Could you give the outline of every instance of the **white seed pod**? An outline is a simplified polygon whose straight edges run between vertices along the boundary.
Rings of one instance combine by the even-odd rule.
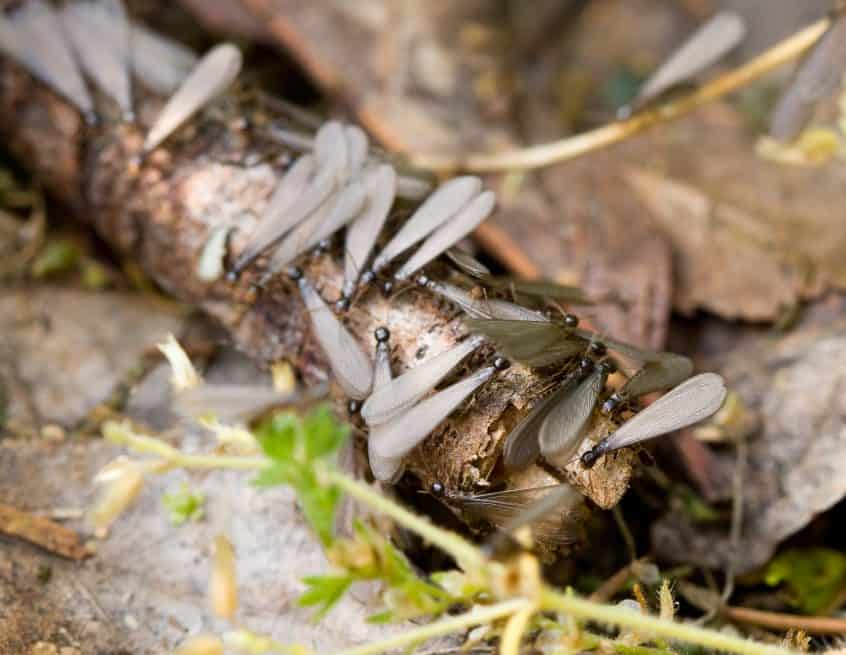
[[[463,342],[429,359],[394,379],[388,384],[374,390],[362,406],[361,413],[366,423],[370,426],[383,424],[407,411],[428,393],[452,370],[464,359],[485,341],[480,337],[471,337]]]
[[[232,84],[241,70],[242,58],[240,50],[231,43],[223,43],[212,48],[199,62],[194,69],[168,101],[146,137],[143,148],[148,153],[157,147],[197,112],[222,93]]]
[[[741,16],[733,11],[720,11],[695,31],[658,69],[643,85],[637,97],[636,104],[641,105],[656,97],[677,84],[690,80],[715,63],[739,44],[746,35],[746,27]]]
[[[492,366],[484,368],[422,401],[404,413],[387,423],[375,427],[368,438],[374,453],[383,458],[395,458],[404,457],[420,443],[445,419],[496,372],[496,368]]]
[[[496,195],[490,191],[482,192],[472,200],[456,215],[430,235],[415,253],[399,270],[394,276],[398,279],[406,279],[430,262],[470,233],[490,215],[496,203]]]
[[[482,190],[482,179],[474,176],[464,176],[450,180],[442,185],[428,197],[378,255],[374,261],[373,270],[378,272],[397,256],[424,238],[455,215]]]
[[[722,376],[712,373],[704,373],[690,378],[667,393],[640,412],[582,456],[582,462],[587,466],[592,465],[601,455],[618,449],[636,444],[697,423],[707,418],[719,410],[726,396],[726,390]]]
[[[61,21],[50,6],[42,0],[31,0],[6,17],[0,16],[0,50],[17,61],[31,74],[74,105],[89,119],[94,117],[94,105],[64,32]]]
[[[234,227],[230,225],[217,225],[210,233],[198,259],[196,269],[196,274],[199,279],[205,282],[212,282],[221,277],[224,271],[224,262],[228,238]]]
[[[325,303],[318,292],[305,277],[300,277],[298,281],[299,287],[310,318],[314,333],[328,361],[336,379],[346,394],[353,399],[362,400],[367,397],[372,388],[373,374],[371,362],[356,340]]]
[[[347,231],[345,245],[345,274],[342,295],[349,298],[353,293],[358,280],[367,263],[374,246],[387,218],[396,194],[396,173],[391,165],[381,165],[364,173],[362,180],[367,198],[366,206],[350,225]]]
[[[84,71],[106,95],[116,102],[127,120],[133,119],[133,110],[130,75],[130,30],[126,12],[121,0],[84,0],[66,4],[60,15],[66,32]]]

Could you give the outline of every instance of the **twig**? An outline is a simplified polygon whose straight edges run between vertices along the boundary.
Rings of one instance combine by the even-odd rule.
[[[802,630],[808,633],[820,635],[841,635],[846,634],[846,619],[831,617],[803,616],[784,613],[777,613],[743,607],[726,606],[723,610],[723,616],[733,621],[750,624],[783,631],[794,630]]]
[[[479,609],[457,616],[435,622],[407,632],[385,639],[338,652],[334,655],[374,655],[407,646],[412,646],[435,637],[453,633],[475,625],[486,624],[524,610],[531,606],[530,600],[522,599],[516,599]]]
[[[637,113],[629,119],[607,125],[585,133],[553,142],[507,152],[491,154],[471,154],[467,156],[409,154],[409,161],[413,166],[442,173],[455,171],[498,172],[539,168],[571,159],[618,142],[658,124],[671,121],[743,87],[788,62],[795,59],[816,43],[830,25],[830,18],[824,18],[797,32],[742,66],[715,79],[688,95],[658,107]]]
[[[19,538],[41,547],[54,554],[74,560],[80,560],[92,554],[82,543],[77,533],[57,523],[46,518],[32,515],[5,504],[0,504],[0,533]]]

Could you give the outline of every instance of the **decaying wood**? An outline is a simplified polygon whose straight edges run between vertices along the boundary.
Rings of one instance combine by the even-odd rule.
[[[37,545],[57,555],[75,560],[83,559],[91,554],[81,541],[77,533],[49,519],[33,515],[6,504],[0,503],[0,534],[16,537]]]
[[[104,121],[96,128],[87,127],[75,111],[7,61],[0,64],[0,127],[12,152],[41,182],[124,256],[135,258],[149,275],[174,296],[199,306],[223,325],[237,345],[263,364],[286,358],[296,366],[307,384],[326,376],[325,361],[309,331],[303,307],[294,286],[280,276],[258,293],[250,285],[256,274],[245,274],[239,282],[202,283],[195,274],[196,262],[209,230],[224,220],[239,226],[231,244],[237,253],[262,210],[281,171],[293,155],[271,141],[266,130],[268,120],[245,89],[235,91],[139,165],[136,160],[144,136],[141,127]],[[529,370],[517,364],[478,393],[469,408],[453,417],[412,455],[409,467],[426,487],[434,480],[465,488],[493,471],[502,438],[528,407],[543,382]],[[465,333],[456,309],[413,287],[386,299],[374,288],[356,298],[346,323],[371,354],[374,346],[373,329],[384,324],[391,330],[395,374],[429,352],[441,352]],[[567,474],[580,489],[601,507],[613,507],[625,490],[630,474],[632,454],[622,451],[589,472],[572,463]],[[342,275],[337,252],[304,261],[305,272],[331,301],[337,297]],[[149,125],[161,100],[142,97],[138,113],[141,124]],[[598,440],[612,428],[607,422],[597,421],[590,439]],[[479,365],[478,357],[467,366]]]

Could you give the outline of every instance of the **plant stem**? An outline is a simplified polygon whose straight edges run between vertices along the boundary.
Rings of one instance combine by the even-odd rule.
[[[628,119],[610,124],[588,132],[554,142],[533,146],[523,149],[491,154],[470,154],[465,157],[460,156],[413,154],[408,157],[413,166],[443,173],[452,173],[459,170],[469,172],[499,172],[532,169],[562,162],[621,141],[655,125],[673,120],[745,86],[786,63],[798,57],[817,42],[830,25],[830,18],[824,18],[797,32],[742,66],[711,81],[690,94],[661,106],[639,112]]]
[[[487,624],[525,609],[530,606],[531,602],[525,599],[515,599],[468,612],[459,616],[447,618],[386,639],[337,652],[335,655],[374,655],[391,650],[414,645],[426,640],[458,631],[476,625]]]
[[[764,644],[711,630],[636,613],[621,607],[599,604],[572,596],[566,595],[548,589],[543,592],[542,607],[548,610],[552,609],[564,612],[579,619],[607,623],[649,633],[675,641],[685,642],[738,655],[794,655],[794,651],[778,646]]]
[[[434,526],[429,520],[414,514],[376,492],[368,486],[337,471],[329,469],[325,473],[327,479],[339,487],[344,492],[395,520],[396,522],[414,532],[454,557],[465,570],[469,567],[478,569],[483,567],[487,561],[484,555],[472,544],[456,534]]]

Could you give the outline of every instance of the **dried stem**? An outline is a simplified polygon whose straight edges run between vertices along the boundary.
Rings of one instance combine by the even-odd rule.
[[[637,113],[628,119],[607,125],[585,133],[553,142],[512,151],[493,154],[472,154],[465,156],[412,154],[408,157],[413,166],[443,174],[459,171],[476,172],[501,172],[539,168],[568,160],[616,143],[656,125],[674,120],[745,86],[781,66],[797,58],[814,45],[830,26],[830,18],[824,18],[797,32],[737,69],[716,78],[690,94],[657,107]]]

